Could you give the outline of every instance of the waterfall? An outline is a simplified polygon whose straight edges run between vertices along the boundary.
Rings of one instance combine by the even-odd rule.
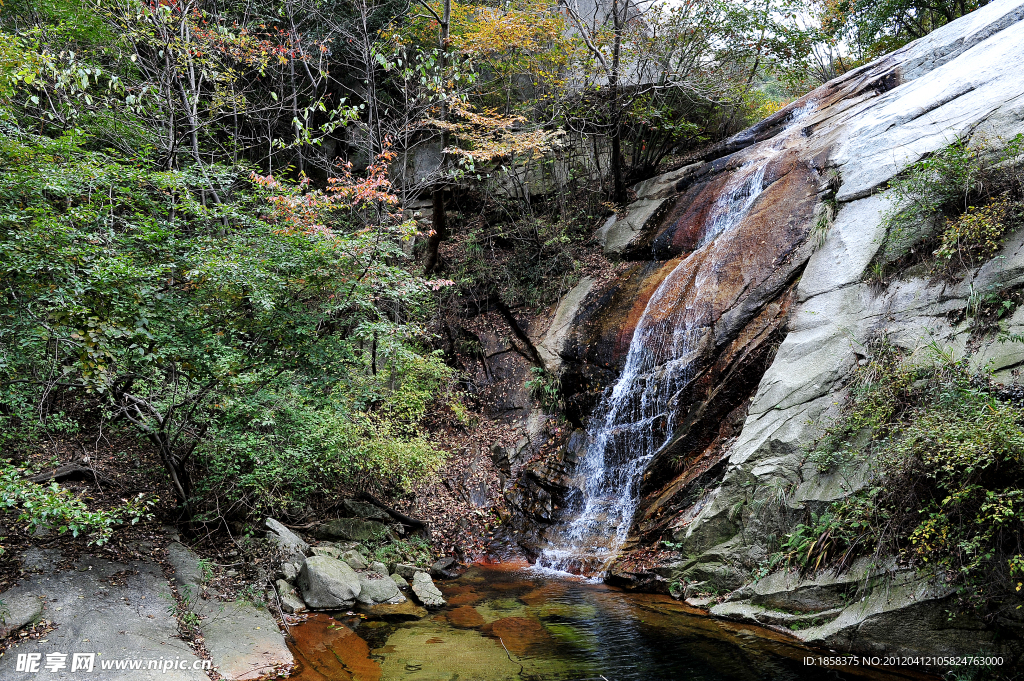
[[[672,435],[671,425],[680,407],[673,398],[693,379],[695,362],[704,340],[711,334],[711,307],[698,296],[680,296],[680,290],[700,291],[708,275],[699,252],[741,221],[765,187],[765,173],[774,152],[739,167],[721,192],[705,222],[703,234],[693,255],[686,258],[664,279],[649,300],[632,337],[621,376],[603,395],[589,423],[586,450],[574,472],[572,489],[563,512],[568,521],[555,529],[537,561],[537,567],[588,575],[601,575],[625,542],[638,502],[638,486],[648,463]],[[695,262],[700,271],[693,272]]]

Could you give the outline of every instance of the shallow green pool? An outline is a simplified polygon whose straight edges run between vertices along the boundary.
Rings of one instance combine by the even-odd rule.
[[[361,681],[497,681],[501,680],[712,681],[853,679],[857,678],[890,679],[923,678],[862,669],[842,673],[804,666],[803,657],[820,653],[801,647],[784,635],[751,626],[714,620],[666,596],[627,593],[604,585],[552,578],[532,573],[520,565],[476,565],[457,580],[439,584],[450,605],[421,619],[401,622],[373,620],[351,615],[317,615],[292,628],[293,648],[301,668],[293,678],[310,681],[355,679]]]

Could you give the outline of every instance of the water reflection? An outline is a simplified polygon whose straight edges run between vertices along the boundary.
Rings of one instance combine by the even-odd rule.
[[[303,681],[449,681],[560,680],[627,681],[771,681],[872,678],[881,681],[931,677],[861,669],[840,672],[804,667],[803,656],[813,654],[784,635],[750,626],[714,620],[666,596],[626,593],[604,585],[545,578],[522,569],[525,565],[475,566],[458,580],[440,584],[450,606],[421,620],[401,622],[374,621],[338,614],[333,618],[320,614],[293,628],[293,650],[302,667],[293,678]]]

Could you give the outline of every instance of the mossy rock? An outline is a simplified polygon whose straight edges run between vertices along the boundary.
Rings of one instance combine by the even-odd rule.
[[[329,521],[317,527],[314,534],[317,538],[328,540],[368,541],[384,535],[389,535],[389,527],[379,522],[350,518],[342,518]]]

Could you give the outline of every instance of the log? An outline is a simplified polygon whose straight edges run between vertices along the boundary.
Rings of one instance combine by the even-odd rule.
[[[72,463],[62,465],[50,472],[41,473],[24,478],[25,480],[36,483],[43,483],[51,481],[60,481],[71,478],[78,478],[91,479],[98,483],[113,485],[112,481],[96,472],[93,468],[76,463]]]
[[[428,525],[423,521],[415,519],[400,512],[386,505],[381,502],[368,492],[360,492],[360,498],[373,504],[381,509],[402,525],[429,533]]]

